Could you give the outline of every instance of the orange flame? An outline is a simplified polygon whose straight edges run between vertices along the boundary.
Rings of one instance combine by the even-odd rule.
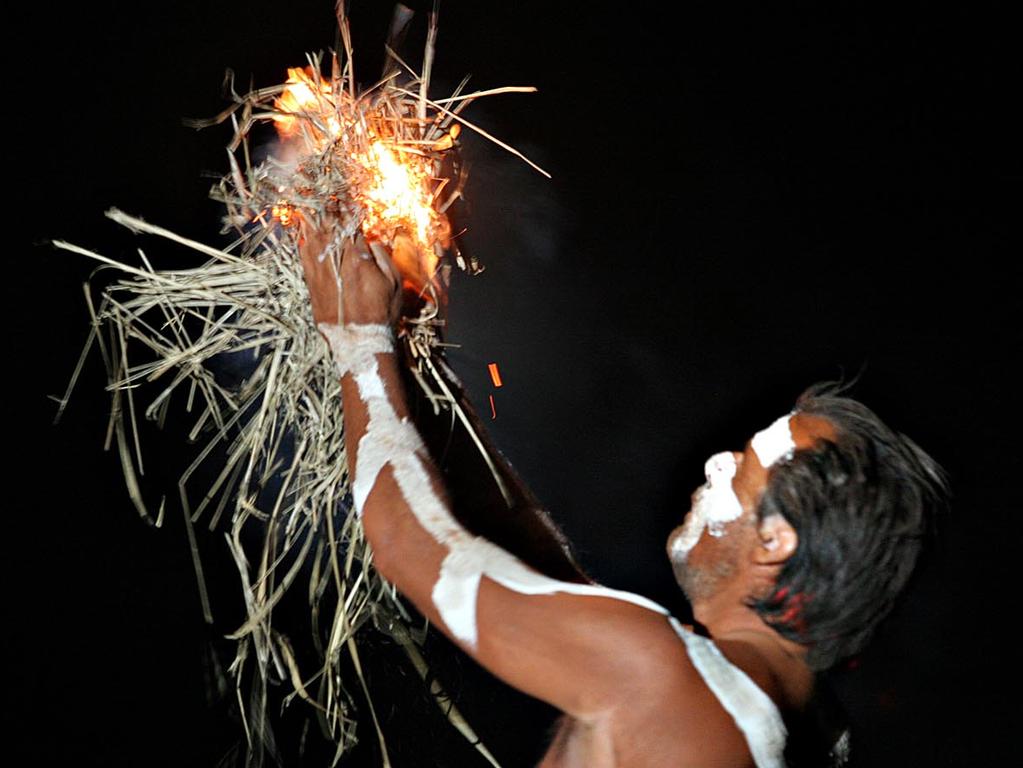
[[[288,75],[283,92],[275,101],[275,106],[281,113],[272,115],[282,139],[298,135],[300,128],[300,116],[310,117],[324,124],[331,140],[340,134],[341,126],[332,97],[332,87],[330,82],[316,77],[311,66],[307,66],[304,70],[299,68],[288,68]],[[329,138],[318,135],[321,141]]]
[[[391,241],[397,228],[407,230],[418,246],[417,264],[399,265],[409,282],[421,290],[423,281],[431,279],[436,269],[437,260],[432,247],[439,231],[445,231],[443,218],[433,207],[433,186],[432,159],[420,154],[401,150],[398,144],[374,133],[353,115],[348,119],[339,111],[331,83],[318,77],[313,68],[308,66],[304,69],[290,67],[284,89],[274,103],[278,113],[272,116],[282,140],[312,139],[316,150],[323,151],[334,141],[344,146],[347,133],[365,138],[346,149],[345,161],[354,163],[366,173],[357,172],[349,193],[364,211],[362,229],[367,238]],[[283,200],[272,209],[272,216],[286,226],[295,222],[297,212]],[[435,149],[446,149],[459,134],[453,129]]]
[[[430,173],[418,156],[399,158],[399,154],[377,139],[372,142],[367,153],[358,159],[371,173],[371,181],[363,193],[368,216],[363,230],[368,234],[379,225],[389,222],[399,221],[408,225],[421,245],[429,242],[430,228],[436,216],[432,206],[432,197],[429,187]]]

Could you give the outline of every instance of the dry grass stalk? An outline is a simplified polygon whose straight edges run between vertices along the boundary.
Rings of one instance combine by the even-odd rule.
[[[331,58],[331,77],[322,76],[320,56],[310,56],[307,69],[290,71],[289,83],[233,96],[235,103],[207,125],[230,120],[235,132],[228,151],[229,171],[210,194],[225,205],[225,232],[235,231],[234,244],[222,250],[188,239],[114,209],[106,216],[135,232],[166,239],[201,255],[206,261],[191,269],[156,270],[140,249],[141,266],[132,266],[62,241],[54,244],[118,271],[118,277],[103,289],[98,308],[85,286],[93,327],[60,408],[64,407],[94,342],[107,368],[113,404],[106,443],[116,442],[129,495],[144,520],[161,525],[164,503],[153,518],[139,484],[144,470],[138,415],[163,424],[174,396],[194,419],[189,436],[203,444],[178,483],[204,614],[213,621],[193,526],[203,522],[211,532],[229,518],[225,537],[241,581],[247,620],[228,636],[239,643],[232,667],[253,763],[259,763],[272,742],[267,715],[269,681],[288,681],[293,689],[284,704],[297,697],[311,705],[337,743],[336,761],[355,740],[348,681],[341,680],[341,658],[347,654],[365,694],[386,765],[387,750],[363,675],[355,637],[368,623],[396,638],[425,682],[429,676],[407,613],[392,588],[376,574],[350,497],[339,384],[326,344],[313,324],[298,251],[298,221],[334,227],[336,243],[361,231],[389,245],[399,231],[411,232],[427,259],[426,304],[420,316],[406,319],[403,335],[415,377],[436,409],[451,407],[474,434],[439,372],[438,264],[446,254],[445,210],[462,192],[455,149],[462,124],[521,156],[458,114],[476,98],[534,88],[496,88],[463,94],[464,81],[450,98],[431,100],[427,96],[436,30],[436,15],[432,15],[422,73],[418,75],[394,52],[409,15],[399,6],[388,47],[388,69],[381,81],[359,94],[356,89],[347,18],[337,4],[344,52]],[[307,579],[306,594],[321,662],[312,672],[301,670],[289,640],[273,622],[274,609],[302,576]],[[374,195],[382,163],[391,158],[411,168],[427,194],[427,213],[388,209]],[[262,121],[278,123],[286,133],[279,155],[253,166],[249,146],[251,130]],[[498,765],[434,681],[430,689],[450,720],[492,765]],[[190,479],[202,469],[212,469],[215,479],[198,499],[190,493]],[[146,406],[137,402],[136,389],[162,387]],[[308,98],[298,104],[286,101],[289,90],[304,90]]]

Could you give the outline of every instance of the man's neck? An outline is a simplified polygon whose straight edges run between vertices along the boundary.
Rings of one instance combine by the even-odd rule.
[[[763,621],[759,614],[745,604],[745,597],[738,599],[725,593],[717,593],[712,600],[694,605],[694,615],[729,661],[742,669],[783,709],[802,709],[812,694],[814,676],[806,661],[806,647],[783,637]]]

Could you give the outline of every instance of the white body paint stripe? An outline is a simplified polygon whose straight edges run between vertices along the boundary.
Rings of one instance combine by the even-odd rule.
[[[527,566],[512,555],[486,539],[475,537],[457,548],[453,548],[442,565],[441,576],[433,591],[434,602],[449,628],[457,637],[472,646],[476,644],[476,600],[480,579],[485,576],[504,587],[521,594],[532,595],[546,595],[561,593],[621,600],[667,616],[668,611],[655,602],[636,594],[612,589],[600,585],[565,582],[544,575]]]
[[[419,454],[426,449],[411,422],[398,419],[381,380],[375,354],[393,352],[389,329],[384,326],[348,326],[344,328],[320,324],[334,354],[340,376],[353,373],[360,397],[366,405],[369,416],[367,430],[360,440],[352,481],[353,497],[357,513],[361,515],[367,499],[385,465],[390,465],[402,496],[419,523],[431,536],[449,550],[442,564],[439,578],[432,592],[432,599],[445,624],[456,637],[474,648],[477,642],[476,606],[480,581],[484,575],[505,587],[523,594],[538,595],[564,593],[612,598],[632,603],[664,615],[669,613],[658,604],[641,596],[596,585],[564,582],[540,574],[488,540],[474,536],[461,527],[432,487],[430,476]]]

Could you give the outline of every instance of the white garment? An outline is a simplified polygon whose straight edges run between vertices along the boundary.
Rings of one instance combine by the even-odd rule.
[[[685,644],[691,661],[707,685],[734,720],[744,735],[757,768],[785,768],[784,753],[787,737],[787,731],[780,713],[774,703],[742,670],[731,663],[710,640],[686,629],[669,615],[669,621]]]

